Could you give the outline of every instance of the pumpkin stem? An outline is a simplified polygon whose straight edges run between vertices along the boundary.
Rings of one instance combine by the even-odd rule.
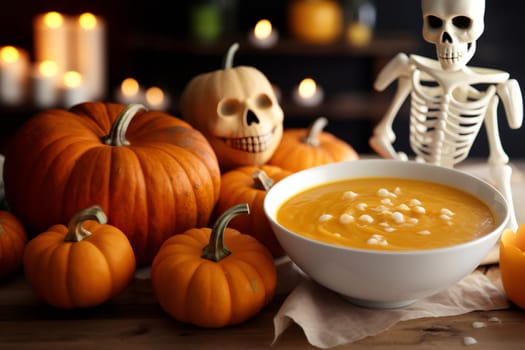
[[[72,217],[68,224],[68,232],[64,240],[67,242],[78,242],[90,236],[91,232],[84,228],[82,225],[84,221],[91,220],[95,220],[102,224],[107,223],[107,217],[101,207],[96,205],[80,211]]]
[[[327,118],[323,117],[319,117],[311,124],[307,131],[307,133],[301,140],[305,143],[314,146],[319,146],[319,136],[325,127],[328,123],[328,122]]]
[[[253,172],[252,176],[255,181],[257,187],[266,191],[267,191],[273,186],[274,182],[274,180],[268,176],[264,170],[257,170]]]
[[[233,61],[235,54],[238,50],[239,49],[239,45],[236,41],[236,43],[232,44],[228,50],[224,62],[224,69],[229,69],[233,67]]]
[[[105,144],[113,146],[126,146],[130,144],[126,137],[126,133],[129,125],[131,121],[138,111],[143,110],[148,110],[145,106],[141,104],[128,104],[117,117],[111,128],[110,133],[102,139]]]
[[[209,243],[203,250],[202,258],[208,259],[217,262],[231,254],[231,252],[224,243],[224,232],[231,220],[236,216],[240,214],[250,214],[248,203],[244,203],[233,206],[227,210],[218,218],[213,227],[212,230]]]

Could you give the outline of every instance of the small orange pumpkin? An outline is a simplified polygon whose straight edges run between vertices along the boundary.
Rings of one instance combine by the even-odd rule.
[[[279,146],[267,164],[278,166],[288,171],[295,172],[316,166],[335,162],[356,160],[359,158],[358,154],[352,146],[330,133],[323,130],[328,122],[326,118],[322,117],[316,119],[308,129],[301,128],[285,129],[281,142]]]
[[[126,235],[116,227],[104,223],[108,220],[100,206],[94,206],[83,210],[74,215],[67,227],[63,225],[54,225],[28,242],[23,259],[23,264],[26,278],[35,294],[49,304],[58,308],[68,309],[90,307],[98,305],[120,294],[132,281],[136,267],[136,262],[133,250]]]
[[[208,328],[217,328],[241,323],[256,315],[274,296],[277,282],[276,271],[273,258],[268,250],[253,237],[227,227],[230,219],[238,214],[249,214],[249,206],[244,203],[231,208],[218,219],[212,229],[208,228],[199,228],[191,229],[182,234],[173,236],[165,241],[152,263],[151,270],[152,286],[158,301],[162,308],[176,320]]]
[[[263,209],[264,199],[267,192],[274,184],[292,173],[277,166],[265,165],[262,166],[246,166],[237,168],[224,173],[221,177],[221,192],[212,217],[217,217],[226,210],[234,205],[242,203],[248,203],[251,209],[251,215],[244,215],[233,218],[229,226],[242,232],[253,236],[267,247],[275,258],[285,254],[273,232]]]
[[[11,213],[7,211],[0,210],[0,278],[7,276],[15,272],[22,264],[22,260],[24,249],[28,239],[27,233],[21,222]]]

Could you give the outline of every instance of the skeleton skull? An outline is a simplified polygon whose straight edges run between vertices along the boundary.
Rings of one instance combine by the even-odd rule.
[[[485,0],[422,0],[423,28],[423,36],[426,41],[435,45],[438,59],[442,68],[447,71],[456,71],[466,66],[475,53],[476,47],[476,40],[480,37],[484,30],[484,22]]]

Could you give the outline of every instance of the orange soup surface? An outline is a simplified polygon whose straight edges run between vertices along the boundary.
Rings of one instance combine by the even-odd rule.
[[[477,197],[456,188],[436,183],[418,180],[384,177],[372,177],[338,181],[314,187],[296,195],[289,199],[277,210],[277,222],[292,231],[312,239],[332,244],[360,248],[398,251],[403,250],[417,250],[439,248],[463,243],[484,235],[492,231],[495,227],[494,217],[489,207]]]

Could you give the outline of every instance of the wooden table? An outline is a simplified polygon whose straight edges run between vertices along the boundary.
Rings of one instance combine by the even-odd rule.
[[[202,329],[177,322],[164,313],[155,299],[148,279],[136,279],[123,295],[101,306],[86,310],[67,311],[57,310],[41,303],[33,295],[21,272],[12,277],[0,282],[0,349],[54,349],[171,349],[270,349],[315,349],[309,345],[300,328],[295,325],[288,329],[273,346],[273,318],[285,297],[281,295],[255,317],[244,324],[220,329]],[[367,338],[356,343],[334,349],[415,349],[441,347],[448,349],[465,348],[463,341],[464,336],[473,336],[479,342],[471,349],[525,349],[525,311],[512,307],[507,310],[471,313],[454,317],[422,319],[399,323],[391,329],[377,336]],[[489,275],[498,278],[499,274],[496,265],[485,269]],[[477,321],[486,322],[488,327],[476,329],[471,325]],[[490,317],[497,317],[501,322],[488,322]]]
[[[177,322],[164,313],[156,301],[148,279],[136,278],[123,295],[101,306],[87,310],[65,311],[57,310],[43,304],[34,297],[21,272],[0,282],[0,350],[15,349],[27,350],[50,349],[56,350],[67,349],[130,349],[228,349],[317,349],[309,345],[300,327],[293,324],[272,347],[274,333],[273,318],[287,295],[281,294],[254,318],[241,325],[220,329],[202,329]],[[401,322],[382,334],[333,349],[427,349],[431,348],[464,349],[463,338],[469,336],[474,337],[478,343],[468,348],[497,350],[516,349],[525,349],[525,311],[512,306],[506,310],[470,313],[452,317],[420,319]],[[498,265],[491,265],[482,269],[496,283],[499,279]],[[487,328],[473,329],[473,322],[486,322]],[[525,207],[519,207],[519,220],[525,223]],[[525,161],[516,165],[525,175]],[[487,322],[492,317],[498,318],[501,322]]]

